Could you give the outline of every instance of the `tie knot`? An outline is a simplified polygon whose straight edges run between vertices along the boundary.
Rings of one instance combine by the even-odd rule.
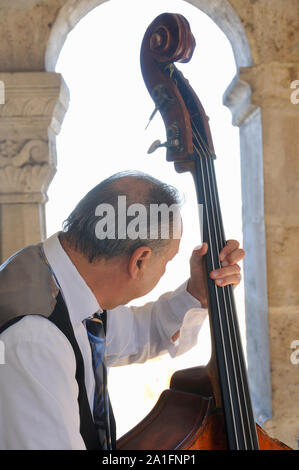
[[[87,331],[89,335],[92,335],[93,342],[100,341],[98,340],[102,340],[105,338],[105,334],[102,320],[97,316],[93,316],[92,318],[88,318],[86,321],[86,325]]]

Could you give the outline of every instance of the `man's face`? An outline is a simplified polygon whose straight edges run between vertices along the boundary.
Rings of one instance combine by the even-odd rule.
[[[178,253],[181,239],[171,239],[167,245],[159,251],[155,253],[153,252],[149,262],[147,264],[146,268],[140,281],[140,296],[146,295],[148,293],[155,287],[161,278],[165,273],[168,262],[172,260],[175,256]]]

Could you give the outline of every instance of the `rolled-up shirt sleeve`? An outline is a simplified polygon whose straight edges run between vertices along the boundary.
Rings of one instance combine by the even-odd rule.
[[[143,306],[133,307],[127,307],[121,306],[107,312],[107,328],[106,361],[108,367],[126,365],[133,363],[142,363],[154,357],[167,353],[168,352],[173,358],[184,353],[196,345],[199,332],[207,315],[207,309],[202,308],[200,302],[191,295],[186,289],[187,281],[174,291],[163,294],[157,301],[148,303]],[[173,335],[179,330],[180,336],[176,341],[172,340]]]

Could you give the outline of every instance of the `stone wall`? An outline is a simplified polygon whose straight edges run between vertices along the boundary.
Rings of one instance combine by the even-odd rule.
[[[230,0],[244,25],[250,46],[253,60],[253,67],[240,70],[240,77],[250,85],[252,91],[251,102],[261,108],[263,151],[264,211],[266,243],[266,254],[270,361],[272,396],[272,419],[264,423],[267,431],[293,447],[298,449],[299,421],[299,412],[297,404],[299,396],[298,365],[290,361],[292,341],[299,339],[299,291],[298,286],[299,262],[299,141],[298,137],[299,123],[299,105],[291,101],[291,83],[299,78],[299,36],[298,32],[299,18],[299,3],[295,0],[258,0],[246,1]],[[257,364],[260,359],[252,350],[252,360]]]

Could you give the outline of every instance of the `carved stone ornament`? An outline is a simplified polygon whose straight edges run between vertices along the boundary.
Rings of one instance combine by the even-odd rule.
[[[7,140],[0,141],[0,169],[8,166],[19,167],[26,166],[24,165],[41,164],[47,162],[48,158],[48,145],[47,141],[35,139],[26,141],[26,140],[21,141]]]
[[[48,162],[49,156],[48,141],[44,140],[33,139],[20,141],[8,140],[0,141],[0,185],[2,194],[13,193],[39,193],[45,191],[49,178],[53,171]]]

